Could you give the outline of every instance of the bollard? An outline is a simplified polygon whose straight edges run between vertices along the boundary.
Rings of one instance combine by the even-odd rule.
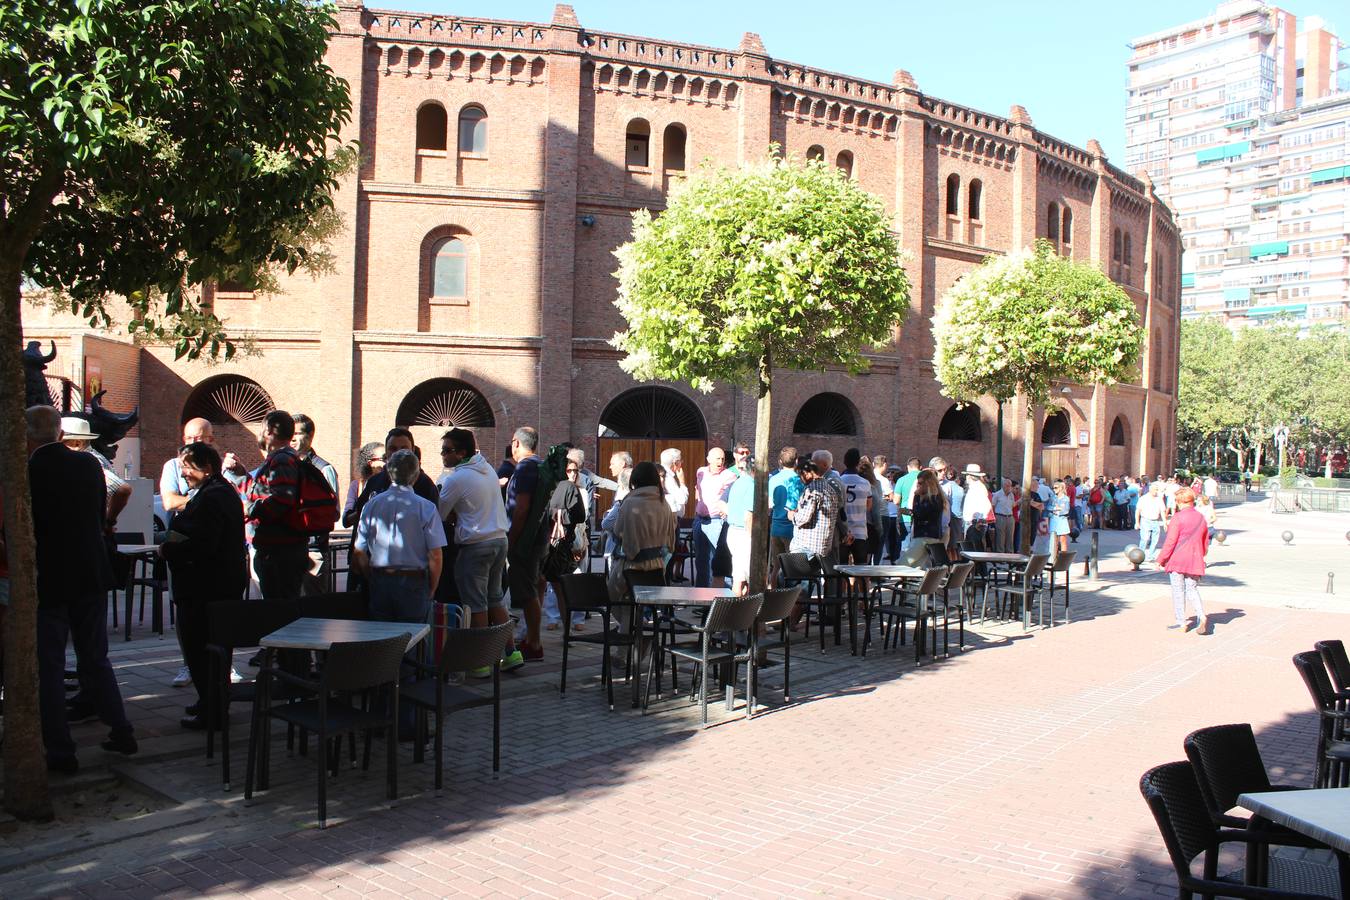
[[[1092,581],[1098,581],[1099,547],[1099,532],[1094,530],[1092,534],[1088,561],[1089,569],[1089,579]]]
[[[1326,594],[1334,594],[1334,572],[1328,572],[1328,579],[1326,589]]]

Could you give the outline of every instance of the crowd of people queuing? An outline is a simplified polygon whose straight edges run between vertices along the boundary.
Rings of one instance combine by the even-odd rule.
[[[252,582],[264,602],[324,592],[330,530],[339,524],[352,530],[348,589],[365,591],[373,617],[390,621],[427,622],[437,601],[463,608],[470,627],[507,622],[508,606],[520,609],[520,626],[501,663],[507,672],[544,657],[540,629],[587,628],[579,612],[565,623],[556,583],[560,575],[586,565],[592,545],[602,548],[612,594],[624,592],[626,572],[661,572],[679,581],[678,553],[692,555],[693,585],[749,589],[753,545],[754,471],[748,444],[712,448],[691,477],[678,448],[664,449],[656,461],[637,461],[625,450],[611,454],[607,478],[587,469],[584,450],[565,444],[545,455],[534,427],[516,428],[503,463],[493,466],[468,429],[451,428],[440,438],[440,466],[426,467],[412,432],[399,426],[355,451],[354,479],[341,494],[337,468],[315,452],[316,424],[308,415],[274,411],[262,422],[253,463],[216,447],[211,422],[195,418],[183,425],[182,446],[163,466],[158,488],[168,521],[159,550],[168,567],[183,666],[173,684],[198,690],[181,723],[187,729],[206,729],[206,653],[208,604],[247,597]],[[1087,528],[1137,528],[1148,564],[1161,560],[1172,573],[1178,622],[1187,603],[1203,618],[1196,586],[1213,525],[1217,485],[1212,478],[1186,487],[1173,478],[1036,478],[1026,487],[1007,477],[997,483],[974,462],[958,469],[940,457],[896,464],[849,448],[838,462],[828,449],[804,453],[782,447],[769,480],[768,581],[774,581],[779,555],[798,552],[823,569],[850,562],[924,564],[958,559],[961,548],[1013,552],[1029,528],[1034,552],[1061,553]],[[91,450],[87,424],[43,405],[26,411],[38,558],[40,706],[48,763],[53,772],[78,769],[68,723],[98,716],[111,729],[105,748],[131,754],[138,748],[107,658],[106,617],[111,535],[130,492],[109,461]],[[67,701],[64,684],[66,645],[74,640],[80,690]],[[282,666],[308,668],[308,655],[293,652]],[[607,510],[600,516],[597,489],[614,492]],[[1029,491],[1029,519],[1023,518],[1023,491]],[[487,667],[466,675],[490,678]]]

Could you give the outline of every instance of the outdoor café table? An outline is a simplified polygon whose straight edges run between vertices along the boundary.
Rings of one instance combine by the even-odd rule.
[[[144,564],[147,568],[139,575],[132,575],[138,578],[153,578],[153,568],[158,547],[156,544],[121,544],[114,548],[120,553],[134,558],[133,573],[136,565]],[[133,585],[129,581],[125,590],[126,611],[124,624],[126,641],[131,641],[131,617]],[[162,636],[164,632],[163,621],[163,608],[161,603],[152,603],[152,631]]]
[[[1337,858],[1343,898],[1350,898],[1350,787],[1324,789],[1298,790],[1246,793],[1239,795],[1237,805],[1268,821],[1276,823],[1324,844],[1334,851]]]
[[[870,589],[864,588],[862,595],[864,606],[864,637],[860,655],[865,656],[867,647],[870,642],[871,609],[875,598],[879,603],[879,595],[883,582],[910,579],[922,579],[927,573],[926,569],[916,567],[897,565],[838,565],[833,568],[834,573],[873,582]],[[924,644],[921,630],[916,627],[916,658],[921,655]],[[853,625],[853,610],[850,609],[851,629]],[[927,609],[920,609],[920,615],[926,614]],[[925,602],[920,597],[920,603]]]
[[[715,600],[735,596],[729,588],[702,588],[686,586],[635,586],[633,590],[635,602],[639,609],[643,606],[662,607],[672,611],[676,607],[709,609]],[[653,614],[650,653],[658,653],[660,621],[659,616]],[[646,688],[650,687],[652,677],[660,678],[655,666],[651,666]],[[642,705],[645,710],[648,691],[644,689],[642,695]],[[635,627],[641,627],[639,616],[634,616]],[[638,672],[642,672],[642,659],[637,660]],[[635,692],[633,705],[638,707],[638,697]],[[638,688],[638,679],[634,679],[634,691]]]
[[[324,652],[329,650],[333,644],[379,640],[409,634],[408,650],[416,646],[430,633],[429,625],[421,623],[349,620],[314,618],[300,618],[261,638],[260,642],[264,655],[262,667],[270,666],[274,650],[285,649]],[[267,788],[269,768],[266,717],[260,714],[268,707],[270,686],[269,679],[263,678],[255,690],[250,741],[258,741],[259,787]]]

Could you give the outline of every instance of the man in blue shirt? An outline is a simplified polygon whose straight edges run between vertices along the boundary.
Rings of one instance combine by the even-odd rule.
[[[778,460],[781,469],[770,477],[768,484],[769,499],[771,510],[769,562],[770,583],[776,583],[778,567],[777,560],[780,555],[789,551],[793,533],[792,515],[796,511],[803,487],[802,478],[796,473],[797,459],[797,449],[791,445],[781,449]]]
[[[736,468],[740,474],[729,490],[727,501],[727,544],[732,560],[731,588],[736,595],[744,595],[749,581],[752,544],[750,537],[754,498],[754,477],[752,467],[747,463],[744,469]]]
[[[371,618],[382,621],[425,622],[442,567],[442,549],[447,543],[437,506],[413,492],[412,487],[421,471],[416,455],[411,450],[399,450],[390,457],[386,466],[393,482],[390,489],[370,499],[363,509],[353,540],[353,564],[365,574],[368,581]]]
[[[515,431],[511,443],[512,458],[515,466],[506,487],[505,508],[509,523],[507,580],[512,604],[522,609],[526,627],[526,641],[521,648],[525,661],[543,659],[541,636],[542,612],[542,586],[541,567],[550,532],[549,528],[538,528],[533,539],[526,543],[524,535],[527,522],[539,510],[534,504],[547,504],[549,496],[536,496],[539,480],[539,466],[542,461],[536,453],[539,439],[538,432],[533,427],[523,426]]]

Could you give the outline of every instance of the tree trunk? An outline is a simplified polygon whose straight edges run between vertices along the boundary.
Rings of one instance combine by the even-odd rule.
[[[21,283],[20,260],[12,258],[0,259],[0,490],[3,494],[4,524],[10,584],[10,601],[4,624],[5,733],[4,738],[4,808],[18,818],[45,821],[53,817],[40,727],[36,647],[36,559],[27,463],[28,457],[24,411],[25,382],[21,358]]]
[[[751,531],[751,552],[749,589],[751,593],[763,592],[767,584],[770,525],[768,494],[768,482],[770,467],[770,450],[772,361],[770,351],[766,350],[760,364],[754,445],[755,485]]]
[[[1035,448],[1035,409],[1028,401],[1026,418],[1024,424],[1024,459],[1022,479],[1022,490],[1020,520],[1020,552],[1025,555],[1029,555],[1034,535],[1031,520],[1031,499],[1033,487],[1034,460],[1033,456]]]
[[[1255,453],[1253,470],[1254,474],[1260,474],[1262,457],[1263,444],[1259,441],[1255,444]]]

